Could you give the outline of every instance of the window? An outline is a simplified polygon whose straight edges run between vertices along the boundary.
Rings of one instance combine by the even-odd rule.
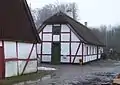
[[[87,56],[88,54],[88,47],[87,45],[86,50]]]
[[[91,46],[89,46],[90,51],[89,49],[90,54],[91,56],[92,52]]]
[[[94,54],[94,47],[92,47],[92,54]]]
[[[53,35],[60,35],[61,29],[60,30],[61,26],[53,26]]]

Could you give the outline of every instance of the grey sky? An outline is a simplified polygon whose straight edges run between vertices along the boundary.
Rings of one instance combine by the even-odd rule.
[[[120,0],[58,0],[59,2],[60,3],[75,2],[77,3],[79,11],[78,15],[79,14],[80,23],[81,21],[82,23],[86,21],[88,22],[88,26],[90,26],[94,27],[99,26],[103,24],[107,25],[111,24],[112,25],[116,25],[120,24],[120,13],[119,9],[120,7],[119,3],[120,5]],[[29,5],[29,3],[31,3],[31,7],[34,9],[35,8],[40,8],[47,4],[53,3],[53,4],[57,2],[57,0],[27,0]]]

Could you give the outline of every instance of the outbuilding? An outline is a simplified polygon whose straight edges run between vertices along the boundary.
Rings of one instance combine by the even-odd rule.
[[[28,73],[35,72],[37,71],[37,43],[40,43],[40,39],[37,31],[32,18],[29,8],[27,4],[26,0],[1,0],[0,3],[0,79],[5,79],[3,78],[8,77],[20,75]]]

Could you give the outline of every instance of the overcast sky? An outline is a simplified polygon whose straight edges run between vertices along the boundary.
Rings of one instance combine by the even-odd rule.
[[[82,22],[82,23],[86,21],[88,22],[88,26],[96,27],[97,25],[97,27],[103,24],[108,25],[116,25],[120,24],[120,0],[31,0],[27,0],[29,5],[31,2],[31,6],[34,10],[34,8],[42,8],[44,5],[52,3],[53,4],[54,4],[58,1],[60,2],[58,3],[62,3],[73,2],[77,3],[79,11],[78,13],[79,15],[80,22]]]

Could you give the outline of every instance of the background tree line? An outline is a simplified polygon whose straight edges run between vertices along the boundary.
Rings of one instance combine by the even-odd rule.
[[[92,28],[92,32],[100,39],[100,41],[106,45],[106,48],[107,50],[111,48],[115,51],[119,53],[120,53],[120,25],[116,26],[111,26],[113,27],[110,26],[108,27],[104,25],[105,26],[101,26],[101,27],[97,29],[98,28]]]
[[[44,6],[43,8],[39,9],[35,9],[33,10],[31,9],[32,14],[37,28],[41,25],[43,21],[44,21],[51,16],[56,13],[60,11],[64,13],[68,13],[66,12],[71,11],[73,15],[73,17],[76,21],[78,19],[77,12],[78,11],[76,3],[68,3],[64,4],[55,4],[57,5],[53,4],[49,4]]]

